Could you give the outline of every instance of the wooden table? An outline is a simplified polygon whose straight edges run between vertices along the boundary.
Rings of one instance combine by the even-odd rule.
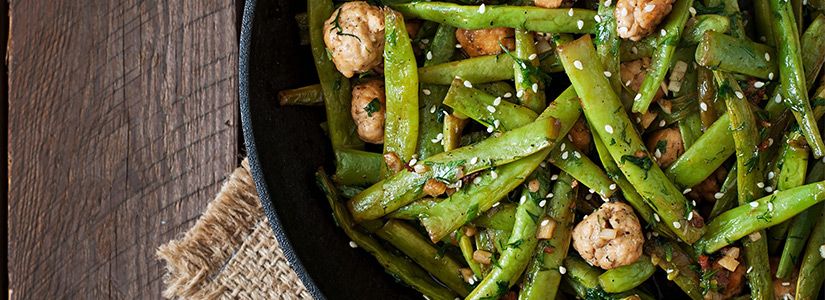
[[[164,265],[155,256],[156,247],[188,230],[220,187],[227,173],[239,163],[238,73],[237,21],[241,4],[231,0],[11,0],[9,6],[11,25],[8,53],[8,225],[8,277],[11,299],[43,299],[160,298]]]

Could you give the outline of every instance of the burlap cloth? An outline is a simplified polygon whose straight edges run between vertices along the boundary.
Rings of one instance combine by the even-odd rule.
[[[157,253],[159,259],[166,261],[167,273],[164,277],[166,287],[162,296],[169,298],[194,299],[313,299],[286,260],[261,208],[253,180],[250,174],[248,162],[244,160],[241,166],[232,173],[217,196],[209,204],[204,213],[192,228],[179,239],[171,241],[159,247]]]

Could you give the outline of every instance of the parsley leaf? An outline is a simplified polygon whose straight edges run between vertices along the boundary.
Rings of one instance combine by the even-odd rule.
[[[381,104],[378,98],[373,98],[364,108],[364,109],[368,114],[369,117],[372,117],[372,114],[379,111],[381,108]]]

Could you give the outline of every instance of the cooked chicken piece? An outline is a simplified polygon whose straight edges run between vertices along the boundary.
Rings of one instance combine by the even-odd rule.
[[[776,278],[776,273],[779,261],[780,260],[776,258],[771,258],[771,278],[774,278],[773,283],[775,299],[792,299],[796,294],[796,289],[798,277],[798,268],[794,267],[792,273],[786,278]]]
[[[605,269],[610,269],[631,264],[641,256],[644,242],[640,224],[633,210],[629,205],[619,202],[612,203],[608,202],[604,204],[591,214],[583,219],[573,230],[573,245],[582,258],[592,265]]]
[[[666,128],[655,131],[651,134],[646,143],[648,149],[653,155],[660,167],[667,167],[677,160],[677,158],[684,153],[684,147],[680,131],[676,128]]]
[[[709,177],[692,188],[692,191],[688,195],[690,199],[695,199],[703,201],[709,203],[716,202],[715,194],[720,191],[722,185],[727,175],[727,171],[724,167],[720,167]]]
[[[705,297],[708,300],[715,300],[730,299],[741,293],[745,281],[744,279],[748,266],[742,263],[743,256],[739,250],[740,254],[736,257],[730,257],[724,254],[713,259],[704,255],[700,256],[699,261],[700,267],[704,274],[714,274],[708,277],[707,282],[709,286],[709,290]],[[720,261],[734,261],[738,263],[732,272],[728,269],[732,265],[726,264],[728,267],[727,269]],[[719,253],[730,253],[731,247],[721,249]]]
[[[657,26],[671,10],[674,0],[618,0],[614,13],[617,19],[617,30],[620,37],[636,41],[640,40],[655,30]]]
[[[385,93],[383,80],[371,80],[355,86],[352,91],[351,114],[357,126],[357,131],[360,138],[364,141],[369,143],[378,144],[383,143],[384,137],[385,107]]]
[[[491,28],[489,29],[470,30],[460,29],[456,30],[456,37],[462,48],[468,55],[472,57],[488,55],[494,55],[502,53],[501,44],[509,50],[513,50],[515,46],[514,33],[514,29],[510,28]]]
[[[534,5],[538,7],[549,8],[572,7],[572,6],[575,2],[575,0],[534,0]]]
[[[367,72],[381,64],[384,46],[384,12],[379,8],[362,1],[355,1],[345,3],[335,10],[330,17],[324,24],[324,42],[330,53],[333,61],[339,71],[348,78],[352,77],[355,73]]]
[[[575,147],[580,151],[585,153],[589,152],[591,145],[591,134],[589,129],[584,118],[579,118],[570,131],[569,134],[570,139],[574,147]]]

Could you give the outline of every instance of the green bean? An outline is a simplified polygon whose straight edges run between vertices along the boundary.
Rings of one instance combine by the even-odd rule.
[[[354,186],[340,185],[335,186],[338,188],[340,194],[339,195],[344,198],[347,199],[354,197],[357,194],[364,190],[363,189],[362,187]]]
[[[385,248],[377,241],[354,226],[352,218],[348,213],[346,207],[341,203],[337,193],[331,181],[326,175],[322,168],[316,174],[316,182],[326,196],[328,204],[330,205],[337,224],[354,243],[375,257],[388,273],[392,274],[406,284],[422,293],[432,299],[441,299],[450,300],[455,298],[455,293],[437,283],[421,268],[405,258],[394,254],[390,250]]]
[[[666,225],[661,222],[656,221],[656,216],[653,210],[645,203],[644,199],[627,180],[610,154],[601,138],[594,133],[593,140],[597,150],[600,160],[608,175],[618,186],[627,202],[633,207],[637,214],[659,234],[671,238],[675,238],[672,232]]]
[[[457,80],[451,87],[444,104],[464,114],[489,128],[504,128],[504,130],[521,126],[536,118],[535,114],[525,107],[497,100],[492,96],[464,86]],[[612,195],[615,189],[609,189],[613,183],[601,169],[588,158],[576,150],[566,139],[562,139],[557,147],[552,150],[549,156],[549,162],[555,165],[564,171],[571,174],[582,183],[596,191],[605,198]],[[572,88],[567,91],[559,97],[576,97]],[[489,107],[493,107],[495,112],[490,112]]]
[[[599,270],[590,266],[581,258],[574,256],[569,256],[564,259],[564,265],[567,270],[567,277],[588,289],[595,289],[599,288],[599,282],[598,277],[603,273]]]
[[[385,115],[384,153],[394,153],[404,162],[411,160],[416,153],[419,130],[419,108],[417,68],[416,62],[409,37],[403,17],[399,14],[389,11],[385,16],[385,32],[384,65],[385,87],[386,92]],[[393,174],[383,164],[382,173],[385,177]]]
[[[539,183],[537,191],[532,191],[526,186],[522,188],[521,196],[515,216],[515,222],[512,232],[506,246],[490,271],[466,299],[484,299],[501,297],[513,285],[520,279],[520,275],[527,266],[538,242],[536,232],[542,219],[545,209],[540,203],[550,190],[550,171],[546,168],[539,168],[529,177],[528,182],[535,180]]]
[[[324,104],[323,91],[320,83],[308,86],[292,89],[283,90],[278,93],[279,104],[283,106],[295,105],[306,106],[320,106]]]
[[[643,82],[634,100],[633,108],[633,112],[642,113],[646,112],[662,83],[673,58],[674,54],[687,20],[690,15],[688,9],[692,6],[693,0],[677,0],[670,14],[664,23],[661,32],[663,33],[658,40],[658,46],[653,55],[650,66]]]
[[[334,181],[338,184],[347,185],[359,185],[372,184],[380,180],[380,170],[383,160],[381,154],[359,150],[341,149],[335,149],[336,167],[336,171],[333,177]]]
[[[694,246],[698,252],[712,253],[736,240],[746,236],[750,233],[776,225],[788,219],[825,199],[825,181],[822,181],[787,190],[777,192],[759,199],[755,203],[742,205],[727,211],[711,221],[707,226],[707,232]]]
[[[598,61],[589,36],[585,36],[577,40],[560,46],[557,51],[562,62],[578,95],[581,97],[582,107],[593,129],[602,140],[626,177],[671,230],[681,239],[690,244],[700,237],[704,230],[686,219],[692,213],[688,208],[688,202],[680,191],[666,177],[659,167],[654,163],[626,113],[618,97],[609,87],[609,83],[602,74],[603,70],[600,64],[588,63]]]
[[[797,283],[795,299],[806,300],[811,300],[816,299],[825,280],[825,274],[822,270],[823,261],[825,261],[822,248],[825,243],[825,205],[815,212],[817,218],[816,224],[811,232],[810,237],[803,255]]]
[[[571,229],[573,225],[575,215],[574,211],[575,201],[577,197],[577,189],[572,186],[572,176],[561,172],[553,189],[553,199],[548,204],[546,215],[556,221],[556,229],[550,239],[540,241],[528,268],[526,278],[519,296],[519,300],[550,299],[555,298],[562,275],[562,263],[567,254],[571,239]]]
[[[598,277],[600,286],[608,293],[618,293],[627,291],[640,285],[655,273],[655,267],[651,262],[650,257],[643,255],[635,262],[629,265],[623,266],[605,271]]]
[[[475,6],[466,6],[441,2],[415,2],[407,4],[393,5],[392,7],[407,16],[436,22],[466,29],[481,29],[499,27],[520,28],[528,31],[562,33],[590,33],[594,32],[595,23],[594,18],[596,12],[589,10],[575,8],[572,16],[568,15],[568,9],[551,9],[529,6],[501,6],[497,5]]]
[[[465,175],[486,169],[504,165],[535,153],[541,153],[548,148],[552,148],[559,133],[559,129],[554,118],[543,118],[522,127],[504,133],[497,137],[491,137],[476,144],[437,154],[427,159],[423,160],[411,170],[405,169],[369,187],[348,202],[351,213],[356,221],[371,220],[385,215],[411,202],[423,197],[422,188],[426,181],[432,178],[451,183],[455,182]]]
[[[442,125],[439,121],[439,112],[429,113],[436,107],[440,106],[443,99],[447,91],[446,86],[427,84],[421,83],[419,98],[421,102],[419,113],[418,155],[418,159],[424,159],[438,153],[443,152],[443,148],[440,142],[444,137],[442,130]],[[427,59],[424,63],[424,66],[433,65],[448,62],[454,53],[454,46],[456,42],[455,32],[455,28],[447,25],[439,25],[431,41],[427,50]],[[441,139],[437,136],[441,134]]]
[[[689,148],[666,170],[666,174],[672,179],[675,184],[685,187],[691,187],[697,185],[713,173],[735,151],[733,138],[730,135],[730,115],[724,114],[715,122],[698,138],[693,146]]]
[[[609,1],[601,0],[598,9],[599,22],[596,28],[595,40],[596,48],[604,68],[607,73],[611,86],[616,93],[620,94],[622,90],[622,85],[620,73],[620,55],[619,51],[621,42],[617,32],[617,23],[614,16],[615,4],[613,1]]]
[[[817,124],[813,117],[812,109],[808,100],[806,80],[802,60],[799,35],[796,29],[794,17],[791,10],[790,3],[784,0],[770,0],[770,4],[774,17],[774,34],[778,51],[780,78],[782,89],[781,95],[786,98],[785,103],[792,111],[808,143],[815,158],[819,158],[825,155],[825,148]]]
[[[546,102],[544,90],[544,82],[533,70],[537,69],[539,62],[537,55],[533,33],[518,28],[515,32],[515,56],[513,65],[514,73],[514,79],[518,97],[520,104],[538,113],[542,111],[546,106]],[[527,64],[530,64],[529,68]]]
[[[412,220],[417,219],[423,215],[432,207],[440,201],[436,198],[423,198],[425,199],[418,200],[400,208],[397,210],[389,214],[388,217],[396,219]]]
[[[476,88],[489,94],[498,97],[506,98],[509,100],[512,96],[518,94],[512,84],[506,81],[497,81],[499,82],[494,82],[482,84],[475,86]]]
[[[351,89],[349,80],[340,73],[329,58],[323,39],[324,34],[323,30],[325,21],[333,12],[333,5],[331,0],[308,0],[307,5],[309,21],[311,48],[315,66],[323,92],[328,128],[328,132],[333,148],[352,148],[357,149],[363,147],[363,143],[357,135],[356,126],[350,115]]]
[[[457,117],[453,114],[448,114],[444,113],[444,121],[442,133],[443,135],[442,140],[444,151],[450,151],[454,149],[459,148],[461,144],[462,133],[464,128],[468,121],[466,118],[461,118]]]
[[[689,149],[702,134],[702,123],[700,114],[701,110],[684,112],[685,116],[678,121],[678,127],[680,131],[683,143],[684,149]],[[697,68],[692,64],[688,64],[679,91],[675,93],[676,98],[684,97],[684,99],[694,99],[687,104],[694,107],[700,106],[695,101],[696,97],[694,95],[697,89]],[[681,113],[676,111],[675,104],[672,111],[674,115]],[[678,103],[678,101],[674,101],[671,103]],[[679,61],[685,61],[680,58]]]
[[[514,60],[508,55],[489,55],[476,57],[419,68],[419,78],[422,83],[427,83],[445,85],[450,85],[456,77],[466,80],[474,84],[488,83],[506,80],[512,80],[514,77],[513,66]],[[540,69],[545,72],[549,73],[561,71],[561,67],[553,63],[557,59],[551,55],[541,60]]]
[[[398,249],[452,290],[462,296],[466,295],[470,292],[470,288],[464,281],[459,271],[461,265],[455,260],[448,255],[443,254],[439,254],[439,250],[431,244],[417,232],[415,228],[397,220],[390,220],[375,233],[381,238],[387,241]]]
[[[802,53],[802,65],[805,70],[805,78],[810,90],[813,86],[822,67],[825,62],[825,15],[820,15],[811,22],[801,37]]]
[[[776,278],[787,278],[791,273],[799,260],[799,256],[804,247],[813,226],[816,221],[815,217],[817,212],[822,210],[822,204],[818,204],[796,216],[790,223],[787,236],[777,269],[776,274]],[[807,183],[818,181],[825,179],[825,164],[820,162],[815,164],[806,180]],[[801,153],[805,155],[803,160],[796,160],[792,163],[788,163],[788,158],[784,159],[786,164],[793,164],[805,162],[804,167],[800,166],[796,168],[789,168],[788,171],[795,171],[804,174],[807,166],[807,152],[803,146]],[[792,143],[788,143],[787,148],[795,147]],[[794,138],[801,139],[801,135],[795,135]],[[805,182],[799,182],[799,186]],[[794,182],[788,186],[798,183]],[[799,177],[805,178],[803,176],[794,176]],[[782,190],[783,188],[778,186]]]
[[[657,45],[658,41],[656,36],[648,36],[648,37],[636,42],[628,40],[622,40],[620,47],[620,60],[624,62],[625,61],[630,61],[652,56],[654,52],[658,47]]]
[[[645,243],[644,248],[645,253],[651,257],[651,262],[666,272],[668,279],[672,281],[684,291],[691,299],[696,300],[704,299],[700,280],[700,276],[693,267],[695,263],[689,254],[684,251],[677,243],[669,240],[659,239],[653,239]]]
[[[695,45],[699,43],[704,34],[708,32],[725,33],[730,29],[730,20],[726,17],[720,15],[709,14],[705,15],[699,15],[689,20],[686,25],[685,30],[682,36],[682,45]]]
[[[758,40],[765,43],[769,46],[774,46],[775,40],[773,35],[772,20],[772,15],[768,1],[770,0],[753,0],[754,19],[757,33],[758,33]]]
[[[474,276],[479,278],[483,276],[482,271],[481,265],[473,259],[473,255],[474,251],[472,242],[473,242],[471,238],[466,235],[462,232],[458,233],[458,243],[463,257],[472,271],[473,271]]]
[[[708,32],[702,37],[696,51],[695,56],[696,62],[700,65],[715,70],[719,70],[727,72],[743,74],[763,79],[768,79],[774,77],[769,74],[778,72],[775,61],[766,59],[777,56],[771,47],[742,39],[738,39],[718,32]]]
[[[471,222],[476,226],[506,231],[512,231],[515,221],[517,205],[509,203],[502,204],[489,210]]]
[[[759,166],[759,136],[755,118],[748,101],[744,99],[744,96],[737,82],[729,76],[719,71],[713,71],[719,91],[719,96],[724,99],[730,116],[732,132],[735,144],[737,172],[737,187],[738,201],[740,205],[745,205],[763,195],[763,191],[759,184],[763,184],[763,171]],[[769,299],[773,297],[772,284],[769,265],[764,263],[769,260],[766,239],[756,239],[744,238],[742,242],[747,264],[753,269],[747,274],[752,299]],[[766,237],[765,230],[754,233]]]
[[[551,149],[544,149],[534,154],[517,161],[492,170],[481,173],[476,182],[458,191],[429,211],[428,216],[422,219],[422,223],[433,241],[439,240],[465,223],[473,220],[482,212],[486,211],[523,181],[532,171],[536,169],[549,153]],[[580,115],[578,100],[574,97],[559,97],[538,117],[538,121],[549,117],[556,120],[553,124],[557,124],[561,127],[558,131],[560,137],[565,136],[573,125]],[[506,135],[512,131],[503,133]]]
[[[701,67],[697,67],[697,90],[700,106],[706,109],[700,109],[700,115],[702,123],[702,129],[704,133],[718,118],[716,106],[716,91],[712,71],[706,68],[699,66]],[[704,102],[704,106],[700,104]]]

